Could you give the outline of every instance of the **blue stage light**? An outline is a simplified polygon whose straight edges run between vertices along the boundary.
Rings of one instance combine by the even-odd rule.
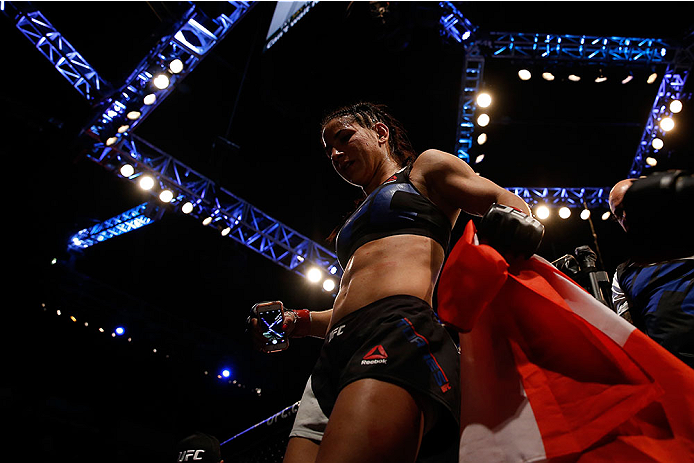
[[[231,370],[227,368],[224,368],[221,372],[221,376],[224,378],[229,378],[231,375]]]
[[[121,336],[125,333],[125,328],[121,326],[117,327],[116,328],[114,331],[116,335]]]

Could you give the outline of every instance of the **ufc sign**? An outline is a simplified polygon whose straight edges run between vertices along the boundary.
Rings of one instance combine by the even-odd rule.
[[[180,462],[187,461],[202,460],[202,454],[206,451],[201,449],[199,450],[188,450],[179,452],[178,461]]]

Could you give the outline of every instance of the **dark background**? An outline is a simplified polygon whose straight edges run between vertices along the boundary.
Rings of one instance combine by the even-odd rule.
[[[68,238],[76,232],[151,199],[135,187],[82,155],[78,135],[95,111],[5,17],[0,17],[4,54],[1,91],[3,159],[9,160],[5,227],[8,268],[2,403],[17,417],[10,420],[26,453],[51,461],[136,461],[174,461],[169,453],[177,440],[198,429],[226,440],[297,401],[320,348],[319,339],[292,340],[290,350],[269,356],[254,352],[242,330],[249,309],[256,301],[280,299],[290,308],[329,309],[331,296],[263,257],[190,218],[170,213],[156,223],[75,254],[67,253]],[[438,2],[391,2],[385,23],[369,14],[369,2],[321,2],[267,52],[262,51],[275,2],[260,2],[137,129],[137,134],[280,221],[321,244],[351,208],[360,191],[340,181],[321,151],[318,124],[324,112],[357,99],[386,103],[407,128],[415,149],[437,148],[453,153],[464,49],[440,34]],[[586,77],[580,82],[533,80],[521,83],[515,74],[522,63],[488,59],[484,70],[485,86],[494,96],[484,161],[473,168],[502,186],[610,186],[627,176],[658,87],[645,84],[646,69],[635,70],[636,80],[622,86],[623,66],[602,67],[611,79],[600,85]],[[455,5],[479,30],[683,39],[693,23],[681,2],[460,2]],[[34,4],[106,80],[118,86],[181,14],[181,4],[170,2],[38,2]],[[570,220],[548,219],[540,255],[551,261],[585,244],[597,249],[588,223],[580,220],[576,210]],[[677,128],[667,137],[660,168],[691,168],[692,111],[687,100]],[[610,274],[626,255],[620,228],[593,215],[603,268]],[[128,328],[125,337],[113,338],[110,333],[120,323]],[[232,378],[222,381],[216,377],[223,365],[232,369]],[[223,148],[219,136],[239,145],[239,151]],[[214,13],[216,2],[203,2],[202,8]],[[594,65],[582,65],[581,72],[596,72]]]

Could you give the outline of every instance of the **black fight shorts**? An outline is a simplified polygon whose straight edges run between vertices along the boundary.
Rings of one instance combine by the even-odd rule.
[[[459,386],[459,353],[458,348],[429,305],[421,299],[411,296],[391,296],[372,303],[344,317],[331,330],[326,337],[319,357],[306,386],[290,437],[302,437],[316,441],[321,440],[333,407],[340,391],[351,382],[366,378],[371,378],[395,384],[424,399],[425,432],[420,450],[420,461],[447,461],[447,454],[456,462],[459,438],[460,391]]]

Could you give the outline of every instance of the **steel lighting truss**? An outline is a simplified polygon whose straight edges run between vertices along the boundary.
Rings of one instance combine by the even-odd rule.
[[[67,248],[73,250],[80,250],[102,242],[113,237],[118,236],[152,223],[153,219],[145,214],[149,206],[148,203],[144,203],[115,217],[80,231],[71,237]]]
[[[124,163],[133,164],[136,172],[128,178],[135,180],[146,174],[156,179],[156,184],[151,193],[156,194],[165,189],[173,192],[173,200],[167,204],[169,208],[179,210],[184,203],[192,204],[190,215],[202,221],[209,217],[209,226],[215,227],[233,239],[289,270],[305,276],[309,268],[316,266],[322,269],[325,274],[339,276],[342,272],[334,253],[266,214],[260,210],[174,158],[136,135],[131,134],[122,138],[117,144],[109,146],[97,141],[93,146],[91,157],[101,165],[114,172]],[[79,234],[75,237],[85,244],[89,242]],[[141,215],[146,215],[142,208]]]
[[[44,55],[60,74],[67,79],[71,86],[90,102],[98,101],[111,91],[111,87],[75,49],[65,37],[53,27],[40,11],[34,10],[22,11],[11,2],[2,2],[2,10],[15,24],[17,28],[36,48],[40,53]],[[25,8],[31,6],[27,4]]]
[[[679,98],[693,61],[691,47],[686,49],[659,39],[569,35],[492,32],[480,37],[476,36],[477,28],[459,12],[451,2],[439,2],[443,12],[440,22],[444,33],[462,44],[466,51],[463,82],[459,105],[458,130],[455,154],[469,163],[469,149],[473,146],[474,118],[476,107],[475,98],[481,87],[485,57],[524,60],[578,61],[602,63],[623,62],[633,66],[646,66],[661,64],[668,66],[664,76],[631,168],[629,172],[629,177],[638,177],[645,167],[644,160],[648,154],[657,151],[652,145],[652,140],[662,133],[658,123],[664,117],[671,115],[667,105],[671,100]],[[508,188],[509,191],[521,191],[527,201],[534,203],[546,201],[546,196],[538,194],[550,191],[559,193],[551,195],[552,203],[576,207],[582,206],[582,202],[569,201],[570,198],[579,198],[592,188]],[[602,194],[595,196],[597,200],[589,202],[589,207],[607,207],[607,195]],[[594,191],[605,191],[603,187]]]

